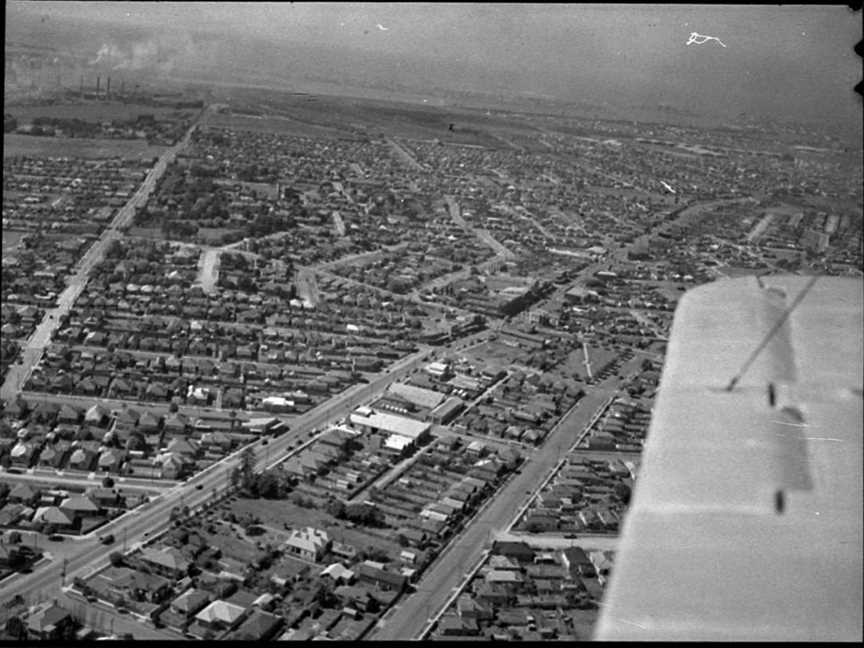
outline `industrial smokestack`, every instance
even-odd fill
[[[96,88],[97,97],[100,91],[101,81],[101,77],[97,75]]]

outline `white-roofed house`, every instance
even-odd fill
[[[204,628],[213,632],[220,632],[229,629],[241,618],[245,611],[245,608],[223,600],[215,600],[195,615],[196,622]]]
[[[301,529],[294,529],[284,544],[285,548],[292,553],[310,561],[317,562],[330,547],[331,541],[328,535],[325,531],[309,527]]]
[[[342,563],[337,562],[331,564],[320,572],[320,576],[322,577],[326,576],[330,578],[337,584],[350,584],[354,578],[354,572],[343,565]]]

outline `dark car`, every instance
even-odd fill
[[[100,542],[104,545],[108,545],[112,544],[115,540],[115,536],[112,534],[111,534],[104,536],[100,537]]]
[[[63,541],[65,540],[64,536],[63,536],[59,534],[52,534],[48,536],[48,540],[51,541],[56,542]]]
[[[196,490],[201,490],[203,487],[203,485],[201,484],[196,485]]]

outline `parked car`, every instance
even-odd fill
[[[64,536],[63,536],[59,534],[52,534],[48,536],[48,540],[50,541],[57,542],[63,541],[65,540]]]

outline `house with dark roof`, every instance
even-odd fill
[[[181,413],[175,412],[167,415],[164,420],[164,430],[173,434],[181,433],[185,432],[189,423],[188,418]]]
[[[63,404],[57,415],[57,421],[64,423],[78,423],[81,416],[81,411],[77,408],[67,404]]]
[[[492,553],[502,555],[520,562],[529,562],[533,561],[536,551],[525,542],[503,541],[496,540],[493,544]]]
[[[185,575],[189,566],[189,561],[184,557],[180,551],[172,547],[166,547],[161,549],[145,548],[141,554],[141,560],[156,573],[167,577],[176,579]]]
[[[357,566],[356,571],[357,582],[376,587],[388,592],[402,592],[407,585],[408,579],[406,576],[385,570],[381,567],[371,561],[365,561]]]
[[[267,641],[273,638],[283,626],[283,619],[271,613],[256,609],[249,616],[240,626],[225,638],[233,640],[258,641]]]
[[[169,606],[170,610],[183,617],[187,618],[195,614],[211,602],[211,596],[207,591],[200,589],[190,588],[174,599]]]
[[[13,502],[19,502],[25,504],[29,504],[33,502],[40,492],[25,482],[20,482],[12,488],[7,497],[8,501]]]
[[[117,594],[134,601],[146,601],[157,605],[169,599],[173,593],[172,581],[162,576],[130,569],[112,582],[111,589]]]

